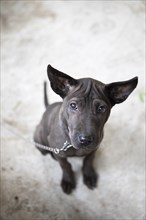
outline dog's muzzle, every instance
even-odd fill
[[[86,146],[90,145],[93,141],[93,137],[92,136],[82,135],[84,134],[78,136],[78,141],[80,145]]]
[[[94,143],[95,139],[94,136],[85,134],[78,133],[76,134],[73,136],[72,135],[71,141],[74,147],[75,148],[77,149],[86,147],[90,147],[96,143]]]

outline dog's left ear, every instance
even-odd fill
[[[68,95],[68,94],[78,83],[79,82],[75,79],[74,79],[68,75],[54,68],[50,65],[48,65],[47,70],[47,74],[50,81],[51,86],[55,93],[59,94],[62,98],[63,98]]]
[[[138,82],[138,77],[135,77],[129,80],[120,82],[116,82],[109,84],[108,83],[105,87],[107,95],[109,98],[111,102],[112,106],[116,104],[122,103],[122,102],[126,100],[131,93],[136,87]]]

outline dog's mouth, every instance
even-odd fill
[[[95,149],[97,147],[98,143],[95,142],[92,138],[86,137],[77,137],[79,138],[75,138],[71,139],[71,143],[74,149],[78,150],[81,149],[92,149],[90,148]]]
[[[88,151],[89,150],[96,150],[100,144],[103,138],[103,132],[98,131],[98,133],[97,131],[95,136],[94,132],[90,133],[86,133],[80,132],[72,134],[70,132],[70,141],[74,149],[79,150],[79,149],[83,149]]]
[[[95,135],[91,133],[89,134],[90,133],[80,132],[72,133],[70,129],[69,128],[68,126],[69,134],[70,141],[74,149],[78,150],[81,149],[93,149],[97,148],[97,145],[98,147],[100,141],[97,137],[98,135],[95,136]]]
[[[85,149],[83,150],[89,150],[93,149],[93,150],[97,148],[98,146],[98,144],[82,145],[78,144],[73,144],[72,142],[72,147],[77,150],[83,149],[81,150]]]

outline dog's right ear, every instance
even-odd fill
[[[68,95],[71,90],[72,92],[72,90],[78,83],[79,82],[75,79],[62,72],[61,72],[58,70],[54,68],[50,65],[48,65],[47,70],[47,74],[50,81],[51,86],[54,92],[58,94],[63,98]]]

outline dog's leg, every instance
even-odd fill
[[[75,185],[75,179],[74,174],[72,170],[71,164],[68,162],[66,158],[63,158],[57,157],[58,162],[59,162],[63,172],[63,178],[62,176],[61,186],[63,190],[65,193],[70,194],[75,187],[76,183]]]
[[[82,173],[83,171],[83,180],[85,184],[86,184],[88,188],[92,189],[96,187],[97,183],[97,180],[98,176],[95,171],[93,165],[93,160],[95,155],[95,151],[93,152],[87,156],[85,158],[83,162]]]

